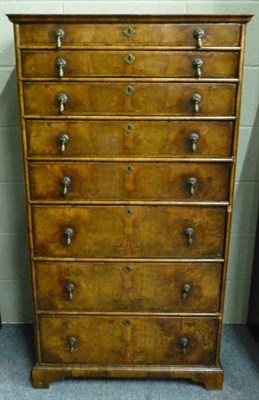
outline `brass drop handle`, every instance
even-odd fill
[[[72,283],[67,283],[65,287],[68,293],[68,297],[70,301],[73,299],[73,292],[75,288],[75,285]]]
[[[203,63],[202,59],[199,58],[195,58],[192,63],[192,65],[196,73],[196,77],[200,78],[202,74],[201,67],[202,69]]]
[[[188,244],[191,245],[192,245],[193,241],[193,235],[194,231],[193,228],[189,227],[186,227],[185,230],[185,235],[187,236]]]
[[[179,343],[181,347],[182,354],[186,354],[188,345],[188,338],[184,337],[183,337],[179,339]]]
[[[54,31],[54,35],[56,40],[56,48],[59,49],[61,48],[62,44],[62,39],[64,39],[65,35],[65,33],[63,29],[58,29]]]
[[[62,191],[62,195],[65,196],[67,195],[68,191],[68,187],[71,186],[72,181],[70,177],[66,176],[61,179]]]
[[[196,113],[197,113],[201,110],[200,109],[199,103],[200,103],[202,98],[200,94],[199,93],[195,93],[194,95],[193,93],[192,100],[192,101],[194,105],[193,111]]]
[[[189,191],[190,195],[194,195],[195,191],[195,187],[197,183],[197,179],[194,177],[189,177],[188,180]]]
[[[186,283],[187,284],[184,284],[181,286],[182,298],[184,300],[186,299],[188,294],[190,293],[192,288],[191,285]]]
[[[59,135],[60,149],[61,153],[64,153],[66,149],[66,145],[69,141],[69,136],[65,133],[63,133]]]
[[[201,48],[202,46],[202,38],[204,37],[205,33],[203,29],[199,28],[198,28],[194,30],[193,35],[193,36],[196,40],[196,46],[197,48]]]
[[[74,230],[72,228],[69,227],[65,228],[64,233],[64,234],[66,241],[66,245],[69,246],[71,245],[71,239],[73,235],[74,237]]]
[[[57,72],[58,70],[58,75],[61,79],[64,75],[64,70],[67,65],[67,61],[63,58],[59,58],[56,60]]]
[[[191,133],[189,136],[189,137],[191,144],[191,148],[194,153],[196,151],[196,147],[197,143],[198,142],[200,137],[199,138],[199,134],[195,133]]]
[[[68,100],[68,98],[66,94],[62,93],[58,94],[58,101],[59,113],[62,114],[65,112],[65,104],[67,104]]]
[[[75,337],[69,337],[67,340],[69,345],[69,350],[71,354],[74,350],[75,345],[77,341]]]

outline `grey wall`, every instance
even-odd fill
[[[225,323],[245,323],[247,310],[258,204],[259,184],[259,156],[259,122],[258,99],[259,75],[259,1],[158,1],[105,0],[101,1],[37,1],[33,0],[21,1],[0,1],[0,306],[3,322],[27,322],[32,320],[32,312],[29,275],[29,269],[22,170],[22,166],[19,127],[12,25],[4,15],[8,13],[86,13],[155,14],[236,13],[257,14],[248,26],[247,46],[245,62],[245,69],[238,162],[235,189],[235,205],[234,209],[225,311]]]

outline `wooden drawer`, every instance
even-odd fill
[[[218,322],[216,318],[180,318],[147,316],[149,317],[123,316],[114,316],[94,316],[74,317],[40,316],[42,363],[51,363],[115,365],[131,364],[136,365],[150,365],[154,364],[167,365],[207,365],[215,363],[216,338],[218,327]],[[183,351],[182,339],[187,343]],[[74,345],[70,347],[71,339]]]
[[[236,85],[232,84],[166,83],[160,83],[92,82],[70,83],[32,83],[24,82],[24,97],[25,113],[28,115],[60,115],[61,106],[58,99],[60,94],[65,94],[67,97],[67,102],[64,106],[64,115],[151,115],[177,115],[182,116],[186,115],[197,116],[207,115],[208,116],[230,116],[234,114],[235,106],[235,95]],[[193,101],[193,96],[198,93],[201,97],[198,107],[199,111],[195,111],[195,105]]]
[[[69,46],[97,46],[101,45],[110,46],[114,45],[131,46],[186,46],[197,47],[197,40],[194,36],[195,30],[199,28],[204,31],[204,35],[202,39],[202,46],[238,46],[240,39],[240,25],[228,23],[217,24],[189,23],[191,24],[171,23],[136,23],[133,19],[123,23],[102,23],[68,24],[64,23],[28,24],[21,25],[20,30],[20,35],[21,45],[26,47],[35,46],[49,46],[56,49],[56,45],[55,30],[60,29],[64,30],[65,36],[62,40],[62,47]]]
[[[80,206],[73,207],[65,206],[32,206],[34,245],[35,256],[44,257],[140,257],[148,258],[161,257],[189,258],[194,257],[222,257],[223,249],[226,211],[225,207],[169,206]],[[188,234],[187,228],[192,228],[193,232],[190,238]],[[65,229],[72,228],[73,232],[70,238],[70,232]],[[192,244],[188,241],[192,237]]]
[[[103,121],[48,121],[28,120],[26,124],[28,154],[32,157],[79,157],[90,156],[94,157],[109,156],[116,156],[125,157],[129,156],[140,157],[202,157],[206,158],[213,157],[227,157],[231,155],[233,122],[191,121],[117,121],[113,120]],[[62,153],[62,139],[64,132],[67,136]],[[196,140],[192,139],[192,133],[197,133]]]
[[[102,76],[134,76],[145,77],[149,76],[168,77],[198,77],[199,70],[202,78],[232,78],[237,77],[238,56],[238,52],[210,52],[158,51],[144,51],[136,50],[124,51],[113,51],[109,50],[105,51],[71,51],[65,50],[57,53],[52,51],[22,51],[23,67],[23,77],[61,77],[59,76],[69,77]],[[197,68],[200,61],[202,64],[201,68]],[[64,68],[58,66],[63,64]]]
[[[152,263],[103,263],[40,263],[36,263],[37,302],[39,310],[56,311],[76,311],[81,312],[96,311],[115,311],[176,312],[217,312],[219,307],[219,299],[222,265],[218,263],[202,264],[186,264],[182,263],[176,264]]]
[[[158,200],[219,201],[228,200],[228,186],[231,163],[186,163],[132,162],[128,163],[114,162],[32,162],[30,168],[31,200],[56,200],[63,201],[80,200],[84,201],[105,200]]]

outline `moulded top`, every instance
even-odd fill
[[[47,15],[33,14],[8,14],[7,17],[14,23],[89,23],[116,22],[118,23],[123,21],[127,22],[164,23],[205,23],[248,23],[254,15],[240,14],[220,14],[180,15],[117,15],[77,15],[73,14],[69,15],[59,14],[55,15],[51,14]]]

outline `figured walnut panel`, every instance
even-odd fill
[[[168,83],[133,83],[123,82],[118,83],[100,82],[62,83],[32,83],[24,82],[24,94],[25,114],[45,116],[50,115],[56,116],[60,114],[58,103],[58,95],[63,92],[68,96],[68,101],[65,107],[64,115],[88,115],[92,114],[111,115],[183,115],[202,116],[206,115],[215,116],[233,116],[235,109],[235,98],[236,84],[224,84],[214,83],[210,84]],[[192,97],[196,93],[200,94],[202,98],[199,107],[199,112],[195,112]],[[134,92],[129,95],[126,93],[129,87]]]
[[[197,58],[201,59],[203,63],[201,75],[204,78],[232,78],[237,77],[238,58],[239,56],[238,52],[203,52],[193,51],[189,52],[179,51],[148,51],[132,50],[117,51],[107,50],[99,51],[80,51],[76,50],[72,51],[65,50],[57,52],[49,51],[22,51],[23,69],[23,77],[58,77],[58,69],[56,63],[58,58],[64,59],[67,63],[64,69],[64,77],[106,76],[135,76],[142,77],[151,76],[196,78],[196,71],[193,66],[193,61]]]
[[[143,364],[148,365],[195,365],[199,364],[210,365],[215,363],[215,352],[218,321],[213,318],[190,318],[146,317],[136,317],[130,315],[126,317],[109,316],[105,317],[100,316],[72,317],[40,316],[42,355],[42,362],[61,363],[71,364],[75,363],[109,365],[122,365],[126,364],[139,365]],[[180,342],[181,337],[188,338],[188,345],[184,355]],[[69,337],[75,337],[76,341],[72,353],[68,343]]]
[[[224,207],[152,206],[134,206],[130,207],[118,206],[78,206],[74,207],[42,206],[32,206],[34,246],[35,256],[48,257],[174,257],[182,258],[201,257],[221,257],[223,253],[225,222],[226,211]],[[75,231],[70,245],[67,245],[64,230],[69,226]],[[189,245],[185,231],[186,226],[194,228],[193,245]]]
[[[46,121],[30,120],[26,121],[28,154],[33,157],[38,156],[76,157],[91,156],[156,156],[163,157],[167,156],[182,157],[229,157],[231,153],[233,123],[220,121],[141,121],[116,121],[110,119],[106,121]],[[62,154],[60,136],[63,132],[69,136],[69,142],[65,145],[65,150]],[[194,152],[192,149],[192,142],[189,135],[194,132],[200,136]]]
[[[43,311],[76,311],[80,312],[99,311],[109,311],[182,312],[217,312],[219,307],[219,299],[222,265],[218,263],[207,264],[203,263],[196,264],[158,263],[84,263],[80,262],[68,263],[63,262],[51,263],[36,262],[35,266],[36,270],[37,300],[39,309]],[[184,291],[184,285],[190,285],[190,291]],[[72,283],[71,295],[68,289]]]
[[[202,28],[205,34],[202,42],[204,46],[238,46],[240,39],[240,24],[206,24],[200,23],[194,24],[156,23],[131,23],[127,21],[124,23],[117,23],[111,24],[107,23],[81,24],[52,23],[42,24],[27,24],[21,25],[20,31],[21,45],[28,47],[33,46],[51,46],[56,47],[56,42],[54,34],[56,29],[63,29],[65,33],[65,37],[62,41],[64,46],[96,46],[100,45],[111,46],[117,45],[130,46],[134,45],[139,46],[145,45],[146,46],[191,46],[196,47],[196,40],[193,35],[194,31],[198,28]],[[123,31],[130,26],[135,31],[131,37],[127,37]]]
[[[223,201],[228,199],[228,184],[231,167],[230,163],[148,163],[132,162],[128,163],[110,162],[86,162],[64,162],[60,163],[52,162],[31,162],[30,167],[31,199],[36,200],[58,200],[62,201],[81,200],[162,200],[209,201]],[[64,186],[61,180],[68,176],[70,180],[66,195],[63,194]],[[192,188],[189,182],[189,178],[196,178],[196,183]]]

